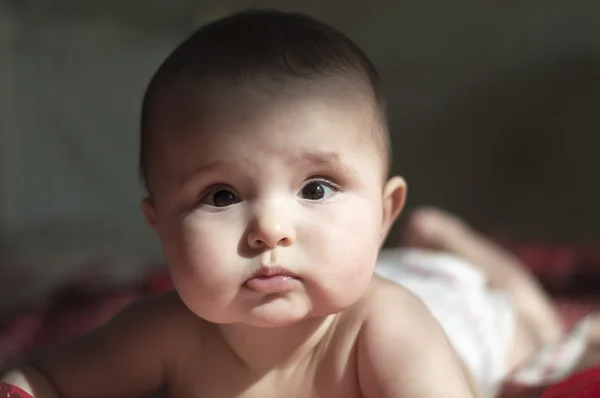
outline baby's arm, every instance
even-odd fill
[[[421,301],[403,289],[385,282],[377,282],[368,306],[368,316],[359,335],[358,350],[359,381],[364,398],[392,398],[407,397],[430,398],[444,397],[453,398],[478,397],[477,387],[452,348],[442,329]]]
[[[27,361],[24,366],[9,372],[2,377],[2,381],[15,385],[38,398],[133,397],[147,395],[161,388],[165,383],[165,346],[162,333],[166,328],[161,325],[160,313],[165,311],[165,302],[153,299],[149,302],[135,304],[116,317],[106,326],[66,344],[58,346],[34,356]]]

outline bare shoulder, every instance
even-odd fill
[[[184,336],[192,336],[191,330],[197,322],[198,318],[193,316],[181,302],[175,292],[141,300],[131,305],[116,316],[106,325],[88,334],[34,356],[30,363],[34,369],[45,375],[56,388],[61,397],[112,396],[144,396],[163,388],[168,382],[168,370],[172,353],[180,351],[186,342]]]
[[[134,303],[125,309],[114,318],[107,326],[109,328],[119,327],[139,329],[143,329],[149,334],[159,333],[163,336],[168,335],[170,330],[177,329],[173,326],[183,326],[192,322],[196,318],[181,301],[178,295],[174,291],[163,294],[146,298]],[[152,325],[152,329],[147,327]]]
[[[358,337],[358,364],[360,385],[365,398],[376,397],[416,396],[423,397],[476,397],[475,388],[441,327],[423,303],[409,291],[398,285],[377,277],[373,281],[363,300],[360,304],[360,310],[363,315],[362,325]]]
[[[445,335],[438,324],[422,301],[404,287],[379,277],[375,277],[357,309],[361,315],[362,324],[358,337],[364,349],[373,350],[389,350],[390,346],[399,347],[416,343],[425,343],[422,351],[438,349],[432,343],[438,341],[442,344],[446,342]],[[409,358],[405,354],[399,359]]]
[[[375,275],[360,305],[365,312],[366,316],[365,321],[372,320],[385,313],[388,319],[393,318],[397,321],[403,321],[398,317],[390,317],[388,311],[403,312],[408,310],[417,311],[427,311],[422,302],[407,289],[397,284]]]
[[[132,348],[143,352],[136,352],[140,359],[146,358],[152,361],[162,363],[166,370],[172,363],[177,361],[180,353],[193,348],[193,344],[200,344],[198,340],[203,335],[199,332],[203,329],[206,322],[191,312],[183,303],[175,291],[164,294],[150,297],[139,301],[130,306],[120,313],[99,332],[105,339],[127,341]],[[148,355],[154,355],[154,358],[149,358]]]
[[[380,277],[375,276],[362,299],[356,304],[352,310],[352,314],[360,323],[361,332],[373,327],[382,326],[389,323],[401,329],[402,333],[411,333],[416,332],[416,328],[423,326],[427,327],[429,312],[421,300],[404,287]],[[403,337],[397,333],[394,333],[394,338],[397,339]],[[413,325],[409,328],[403,328],[403,326]]]
[[[167,344],[171,345],[170,339],[178,340],[177,336],[193,325],[194,317],[181,301],[175,292],[171,292],[149,297],[138,301],[130,305],[119,313],[103,327],[88,335],[82,337],[82,340],[93,339],[116,339],[122,341],[126,341],[130,339],[143,342],[151,343],[155,351],[159,354],[161,346]]]

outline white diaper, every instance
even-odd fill
[[[481,387],[486,397],[493,397],[497,395],[503,381],[508,374],[507,359],[510,341],[516,327],[516,315],[507,294],[487,288],[484,274],[464,260],[449,254],[412,249],[397,248],[382,250],[376,266],[376,273],[405,287],[422,300],[444,329],[452,345]]]

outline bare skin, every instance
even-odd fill
[[[441,330],[423,305],[408,292],[391,283],[375,278],[364,298],[351,308],[335,315],[319,337],[303,351],[297,351],[297,347],[280,347],[287,357],[276,357],[271,367],[257,368],[241,359],[227,342],[219,326],[203,321],[189,311],[173,293],[136,304],[105,327],[76,341],[40,355],[32,360],[31,366],[6,376],[4,380],[18,384],[38,398],[71,397],[121,397],[146,396],[164,387],[175,397],[301,397],[395,397],[476,396],[468,385],[468,378]],[[382,379],[399,378],[403,383],[394,383],[392,388]],[[390,311],[404,313],[404,317],[388,317]],[[455,390],[464,392],[452,395],[446,392]]]
[[[372,138],[380,122],[369,98],[342,79],[325,78],[312,81],[290,81],[271,92],[254,83],[221,91],[202,120],[181,124],[185,117],[165,117],[168,122],[157,149],[151,181],[152,196],[142,202],[143,215],[160,238],[176,292],[136,304],[105,327],[68,345],[31,359],[29,366],[6,377],[40,398],[122,398],[147,396],[161,389],[168,389],[173,397],[264,398],[274,397],[421,398],[464,398],[480,396],[441,327],[422,302],[404,288],[372,276],[380,247],[404,203],[405,183],[399,176],[384,180],[386,166],[380,150]]]
[[[407,291],[389,282],[374,277],[364,297],[351,307],[335,315],[307,320],[286,332],[250,336],[260,356],[231,345],[225,327],[202,320],[188,310],[174,292],[135,305],[104,328],[69,345],[57,348],[33,359],[30,366],[6,376],[4,380],[23,386],[37,397],[111,397],[144,396],[161,389],[168,389],[175,397],[260,397],[279,396],[302,397],[339,396],[350,397],[449,396],[448,391],[464,391],[455,396],[478,396],[478,388],[450,347],[442,331],[424,306]],[[509,367],[513,369],[537,349],[560,338],[560,324],[547,296],[518,260],[477,233],[455,217],[436,209],[422,209],[412,215],[405,236],[405,245],[453,252],[482,267],[492,287],[505,290],[521,303],[523,298],[532,299],[547,319],[529,317],[532,304],[517,308],[519,322],[511,350]],[[600,363],[600,322],[594,320],[588,347],[574,371]],[[555,330],[548,334],[548,321],[554,322]],[[390,312],[403,313],[403,317],[389,317]],[[525,287],[525,292],[513,289],[516,278],[516,286]],[[388,383],[385,379],[399,379],[400,383]]]

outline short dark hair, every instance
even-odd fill
[[[223,80],[242,81],[250,77],[265,77],[275,79],[285,77],[308,78],[347,75],[361,79],[364,86],[369,90],[380,114],[384,131],[382,142],[389,158],[386,105],[381,79],[375,67],[366,55],[353,41],[333,27],[305,15],[297,13],[289,13],[270,9],[239,12],[202,26],[174,50],[161,65],[148,85],[143,102],[141,120],[140,167],[141,178],[148,190],[148,159],[152,137],[151,115],[163,94],[176,79],[183,77],[203,82]]]

